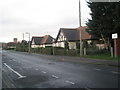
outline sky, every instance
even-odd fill
[[[56,38],[57,35],[60,28],[75,28],[79,27],[79,0],[0,0],[0,42],[12,42],[13,40],[13,38],[18,38],[18,41],[21,41],[23,38],[23,33],[29,32],[31,34],[31,38],[33,36],[41,36],[48,35],[48,34]],[[86,21],[91,18],[89,14],[90,12],[90,10],[87,5],[86,0],[81,0],[81,18],[82,26],[85,26]],[[25,40],[28,40],[28,34],[25,34]]]

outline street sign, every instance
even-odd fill
[[[112,34],[112,39],[117,39],[118,38],[118,34],[116,33],[114,34]]]

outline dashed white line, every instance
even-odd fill
[[[111,72],[111,73],[118,74],[120,73],[113,71],[111,71]]]
[[[56,78],[60,78],[58,76],[52,75],[52,77]]]
[[[42,73],[46,74],[48,72],[42,71]]]
[[[39,70],[37,67],[35,70]]]
[[[100,71],[102,69],[94,68],[94,70]]]
[[[90,88],[86,87],[85,88],[85,89],[90,90],[92,90]]]
[[[4,64],[5,66],[15,73],[15,74],[19,76],[18,78],[25,78],[27,76],[24,76],[19,73],[13,69],[5,63]]]
[[[66,80],[65,82],[72,84],[74,84],[76,83]]]

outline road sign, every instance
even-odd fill
[[[114,34],[112,34],[112,39],[117,39],[118,38],[118,34],[116,33]]]

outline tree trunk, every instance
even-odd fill
[[[108,49],[108,46],[107,41],[104,37],[102,33],[101,34],[102,40],[103,40],[105,45],[105,49]]]

